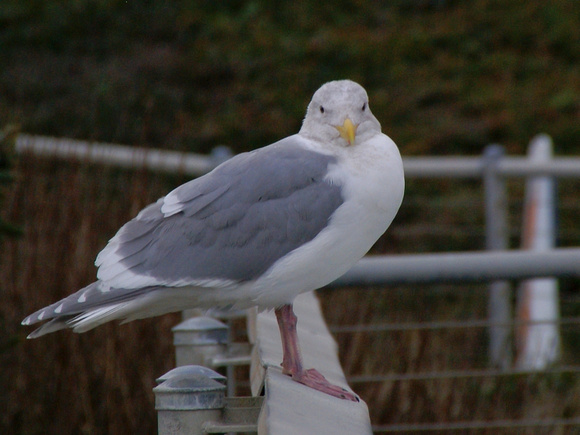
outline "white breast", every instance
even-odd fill
[[[327,227],[313,240],[292,252],[274,264],[252,287],[248,294],[255,304],[264,307],[278,306],[292,301],[298,294],[324,286],[342,275],[364,256],[376,241],[386,230],[394,218],[401,204],[404,188],[404,180],[402,162],[398,149],[392,140],[381,133],[367,142],[338,150],[338,163],[330,168],[327,179],[342,186],[342,191],[345,201],[332,216]]]

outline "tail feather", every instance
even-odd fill
[[[78,314],[95,305],[96,301],[94,300],[96,295],[105,293],[101,290],[102,286],[100,281],[96,281],[73,294],[59,301],[41,309],[28,316],[22,321],[22,325],[31,325],[39,322],[61,317],[74,314]]]
[[[141,297],[153,292],[159,288],[123,289],[112,289],[107,287],[99,280],[73,294],[53,304],[39,310],[25,318],[22,322],[23,325],[30,325],[47,320],[49,321],[31,333],[28,338],[36,338],[49,333],[68,328],[72,328],[76,332],[84,332],[109,321],[119,318],[130,312],[134,302]],[[135,304],[136,309],[139,304]]]
[[[70,328],[77,333],[82,333],[101,325],[109,321],[122,317],[124,313],[122,308],[126,308],[130,305],[130,301],[97,308],[93,308],[76,315],[66,315],[53,318],[27,336],[28,339],[33,339],[60,330]]]
[[[28,339],[32,339],[40,337],[49,333],[55,332],[59,330],[65,329],[69,327],[67,323],[67,318],[63,316],[59,318],[54,318],[35,330],[27,336]]]
[[[130,301],[89,310],[71,319],[67,323],[67,327],[71,327],[75,333],[82,333],[87,331],[107,322],[124,317],[126,309],[130,307]]]

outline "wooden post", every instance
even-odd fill
[[[335,435],[351,434],[364,435],[373,435],[367,406],[362,400],[358,403],[340,399],[317,391],[298,383],[282,373],[280,365],[283,357],[279,331],[276,318],[273,312],[260,312],[254,308],[248,318],[250,341],[254,343],[253,359],[251,369],[251,387],[253,394],[257,395],[264,391],[264,405],[258,421],[258,435],[330,434]],[[305,367],[316,367],[332,383],[349,388],[337,355],[337,345],[330,333],[323,318],[319,302],[313,292],[308,292],[297,297],[294,302],[294,310],[298,318],[297,332],[299,336]]]

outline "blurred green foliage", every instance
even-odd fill
[[[521,153],[531,137],[540,131],[553,135],[559,154],[580,152],[580,4],[577,0],[533,1],[519,0],[429,1],[425,0],[369,1],[336,1],[331,7],[321,2],[242,1],[60,0],[3,0],[0,6],[0,54],[3,66],[0,73],[0,122],[19,122],[27,132],[206,152],[216,144],[226,144],[238,151],[259,147],[297,131],[311,94],[325,81],[348,77],[366,86],[373,108],[386,133],[395,139],[405,154],[477,154],[487,142],[502,142],[510,152]]]

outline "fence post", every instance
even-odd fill
[[[505,181],[497,172],[499,164],[505,153],[502,146],[495,144],[485,147],[483,159],[483,175],[485,203],[486,250],[504,250],[508,248],[509,240],[507,218],[507,205]],[[508,324],[511,320],[511,311],[510,284],[506,281],[495,281],[490,284],[490,292],[488,306],[488,316],[491,322],[497,324],[489,327],[489,355],[491,365],[506,369],[511,366],[512,355],[511,346],[511,330]]]
[[[540,278],[522,282],[518,291],[517,310],[517,318],[521,323],[516,329],[517,368],[542,370],[558,360],[560,351],[560,339],[558,327],[559,311],[558,282],[553,278]],[[528,179],[526,185],[522,242],[522,248],[539,251],[547,251],[554,248],[556,227],[555,218],[555,187],[553,178],[548,176],[535,176]],[[530,162],[536,163],[549,162],[553,155],[551,138],[546,135],[539,135],[531,141],[528,152]],[[542,324],[532,324],[539,321]]]
[[[158,435],[202,435],[206,433],[204,428],[207,423],[221,420],[226,401],[225,396],[226,386],[204,375],[188,372],[173,375],[153,389],[155,396],[156,409],[158,413]]]
[[[176,366],[191,365],[202,365],[207,366],[212,358],[217,355],[226,353],[228,344],[228,327],[223,323],[211,317],[195,317],[186,320],[175,326],[172,330],[174,334],[174,343],[176,350]]]

